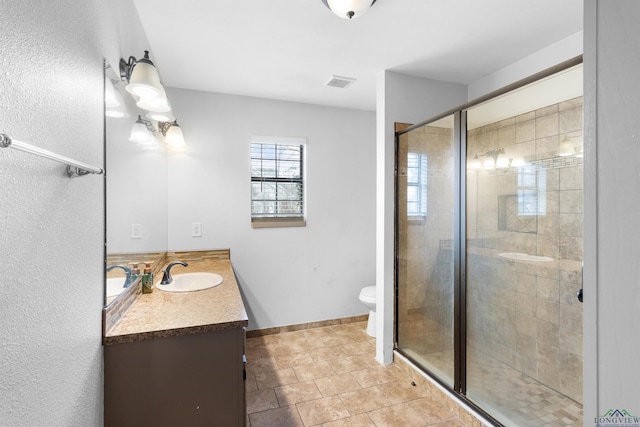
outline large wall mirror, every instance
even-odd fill
[[[114,68],[105,63],[105,118],[106,222],[106,242],[107,256],[106,263],[105,306],[110,304],[135,283],[134,264],[148,262],[159,264],[166,255],[168,229],[167,220],[167,148],[160,135],[150,126],[151,140],[139,142],[131,141],[132,128],[139,117],[146,120],[147,111],[138,108],[133,97],[126,91],[120,78],[117,63]],[[141,274],[144,264],[139,266]]]

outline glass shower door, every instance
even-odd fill
[[[401,352],[451,386],[454,382],[454,230],[455,168],[454,119],[453,115],[400,135],[397,144],[397,181],[396,224],[397,248],[396,252],[397,314],[397,345]]]
[[[468,110],[467,115],[466,231],[466,396],[505,425],[528,426],[555,425],[582,425],[582,308],[575,294],[580,288],[582,252],[582,103],[581,90],[581,68],[575,68]],[[576,88],[570,96],[539,104],[545,85],[553,83],[553,79],[560,79],[565,90],[573,84]],[[532,91],[525,99],[520,95],[527,91]]]
[[[396,338],[398,350],[469,404],[498,423],[509,426],[582,425],[582,306],[575,294],[581,288],[583,171],[582,162],[582,65],[574,65],[484,102],[468,105],[450,116],[397,133],[396,224]]]

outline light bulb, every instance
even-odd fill
[[[117,109],[108,109],[110,110],[105,110],[105,116],[113,118],[121,118],[126,116],[125,112],[121,110]]]
[[[517,156],[511,159],[510,167],[520,167],[525,165],[525,161],[523,157],[519,156]]]
[[[344,19],[350,19],[359,17],[365,13],[373,4],[377,0],[322,0],[330,9],[334,14]]]
[[[105,77],[105,116],[113,118],[121,118],[127,116],[122,98],[120,92],[116,91],[113,83],[109,77]]]
[[[137,120],[132,127],[129,139],[129,141],[137,143],[148,143],[153,140],[153,136],[145,124],[142,120],[139,115]]]
[[[171,109],[166,93],[163,87],[160,85],[160,90],[157,96],[153,97],[142,97],[137,101],[136,105],[140,108],[149,111],[163,113],[169,112]]]
[[[575,149],[573,144],[566,135],[565,135],[564,139],[560,142],[559,147],[558,155],[563,157],[570,156],[574,154],[575,154]]]
[[[185,143],[182,131],[180,127],[176,122],[170,126],[165,135],[165,142],[170,145],[184,145]]]
[[[496,168],[505,168],[509,167],[509,159],[503,156],[499,157],[498,157],[496,161]]]
[[[576,146],[576,153],[577,151],[576,157],[581,158],[583,158],[584,152],[584,144],[582,139],[581,139],[579,144],[577,148]]]
[[[471,170],[476,170],[481,168],[482,167],[482,163],[476,154],[473,159],[469,161],[468,162],[467,168]]]
[[[105,107],[108,109],[112,109],[120,106],[120,102],[117,100],[115,89],[112,82],[110,78],[105,77]]]
[[[172,122],[176,120],[171,111],[163,112],[155,112],[151,111],[146,114],[147,119],[154,120],[160,122]]]

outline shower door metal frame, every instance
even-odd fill
[[[455,183],[456,198],[454,208],[454,246],[455,250],[454,283],[454,364],[455,391],[462,395],[466,394],[466,310],[466,188],[467,114],[466,109],[454,114],[454,142],[456,146]]]
[[[446,388],[455,392],[459,395],[464,395],[466,388],[466,307],[464,303],[466,299],[466,291],[463,285],[466,279],[466,248],[466,230],[465,221],[461,221],[466,215],[465,186],[466,172],[466,111],[456,110],[451,110],[419,125],[413,125],[403,130],[395,132],[395,148],[394,153],[396,161],[394,168],[394,232],[396,237],[394,241],[394,284],[395,306],[394,349],[410,360],[416,365],[420,366],[412,357],[401,350],[398,346],[398,332],[399,324],[397,320],[398,306],[398,254],[399,250],[397,236],[399,235],[398,170],[399,136],[417,128],[450,116],[454,118],[453,133],[454,155],[454,195],[454,220],[453,241],[454,245],[453,292],[453,330],[454,366],[453,385],[449,384],[424,367],[430,377]]]
[[[467,331],[466,234],[466,190],[467,110],[475,106],[562,71],[583,63],[583,57],[580,55],[473,100],[402,130],[395,132],[394,229],[394,290],[395,294],[394,337],[394,350],[397,351],[426,373],[432,379],[451,392],[460,400],[495,426],[504,426],[500,422],[472,401],[466,397],[467,369],[466,346]],[[453,286],[454,296],[453,300],[454,354],[454,382],[453,387],[440,378],[398,347],[398,270],[398,237],[399,233],[398,208],[398,161],[399,139],[401,135],[451,115],[454,116],[454,142],[455,147],[454,172],[454,265]]]

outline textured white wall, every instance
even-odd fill
[[[103,387],[101,314],[104,291],[104,177],[92,175],[72,180],[66,177],[64,165],[10,149],[0,149],[0,278],[0,426],[102,426]],[[0,0],[0,70],[0,130],[19,140],[98,166],[103,166],[103,58],[116,65],[120,56],[129,56],[139,39],[139,22],[131,1],[106,2],[95,0],[24,1]],[[119,12],[129,24],[119,28]]]
[[[393,356],[394,287],[394,190],[395,146],[395,122],[415,124],[439,114],[465,102],[467,94],[467,87],[463,85],[413,77],[389,71],[383,71],[378,75],[376,124],[377,130],[377,153],[376,254],[377,315],[378,317],[376,358],[382,363],[391,363]]]
[[[638,267],[638,243],[640,236],[637,211],[640,205],[638,164],[640,160],[640,104],[638,100],[640,85],[637,71],[640,66],[640,29],[638,25],[640,2],[633,0],[605,1],[585,0],[585,139],[585,193],[584,332],[585,426],[592,426],[595,417],[611,409],[624,409],[636,416],[640,415],[640,403],[638,397],[640,346],[640,271]]]
[[[0,153],[0,204],[0,250],[2,254],[0,294],[0,424],[8,426],[82,426],[100,425],[102,417],[102,372],[101,311],[103,300],[103,177],[93,175],[71,180],[65,176],[65,165],[13,150],[3,149]],[[97,1],[62,1],[0,2],[0,25],[2,29],[0,129],[20,140],[98,166],[103,165],[103,57],[102,38],[106,34],[102,14],[107,10]]]
[[[169,154],[169,250],[229,248],[249,315],[251,329],[296,324],[366,314],[366,309],[358,300],[360,288],[374,283],[375,261],[375,114],[371,112],[185,90],[169,89],[168,94],[188,145],[186,154]],[[262,135],[306,138],[307,227],[252,229],[250,219],[250,135]],[[202,237],[191,237],[191,226],[193,222],[202,223]]]

